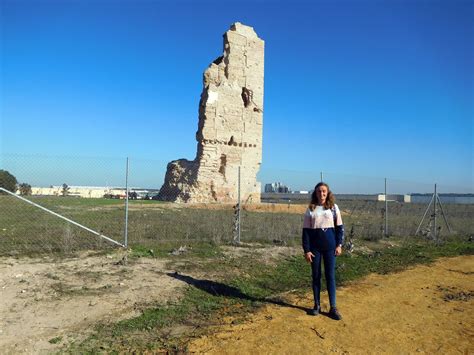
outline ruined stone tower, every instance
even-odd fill
[[[158,196],[161,200],[181,202],[237,202],[238,169],[241,165],[241,200],[259,202],[261,186],[256,177],[261,164],[262,149],[263,100],[264,78],[264,41],[258,37],[253,28],[237,22],[224,35],[224,54],[207,67],[203,77],[203,89],[199,105],[199,120],[196,138],[198,143],[196,158],[192,161],[182,159],[173,161],[168,164],[164,183]]]

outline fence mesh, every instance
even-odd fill
[[[126,159],[2,155],[0,169],[14,175],[21,189],[16,192],[34,203],[122,244],[127,234],[130,247],[159,248],[172,251],[180,247],[204,243],[227,244],[235,242],[239,235],[241,243],[260,243],[276,245],[299,245],[303,216],[309,202],[312,189],[321,178],[330,185],[341,211],[346,230],[346,239],[377,240],[384,237],[413,238],[419,226],[418,238],[434,239],[434,225],[433,206],[427,209],[433,194],[433,185],[387,178],[387,204],[384,200],[385,179],[329,173],[275,170],[262,170],[258,178],[266,192],[262,191],[260,202],[243,198],[241,202],[188,204],[160,201],[157,197],[165,175],[167,162],[142,159],[129,159],[127,180]],[[82,228],[3,192],[0,196],[0,254],[11,254],[57,252],[73,252],[78,250],[112,248],[116,245]],[[439,185],[441,206],[437,206],[436,225],[437,236],[444,239],[454,236],[471,237],[474,233],[474,207],[472,194],[455,199],[455,195],[444,195],[442,193],[460,191],[466,188]],[[127,186],[129,191],[128,198],[128,222],[125,221]],[[451,230],[446,227],[445,216]],[[420,223],[426,212],[424,222]]]
[[[30,156],[14,155],[2,155],[1,160],[1,169],[8,172],[15,177],[20,188],[15,192],[30,201],[47,209],[48,211],[36,207],[5,193],[0,193],[0,253],[5,254],[39,253],[55,251],[69,253],[77,250],[110,248],[116,245],[84,229],[88,228],[98,233],[121,243],[123,240],[125,211],[123,199],[104,199],[104,191],[114,191],[114,187],[123,185],[116,176],[117,172],[125,179],[123,159]],[[53,212],[80,225],[76,225],[57,217]]]

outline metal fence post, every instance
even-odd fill
[[[385,237],[388,237],[388,204],[387,187],[387,178],[385,178],[385,226],[384,231]]]
[[[239,245],[241,241],[241,166],[239,166],[238,169],[238,242]]]
[[[437,228],[436,224],[437,220],[436,221],[437,213],[437,185],[435,182],[434,189],[434,210],[433,214],[434,222],[434,239],[437,244],[438,242]]]
[[[126,161],[126,176],[125,185],[126,189],[125,204],[125,218],[124,239],[124,244],[127,249],[128,247],[128,214],[129,194],[128,180],[129,170],[129,159],[127,156]]]

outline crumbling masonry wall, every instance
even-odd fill
[[[252,27],[243,25],[237,22],[224,35],[224,53],[211,64],[204,73],[203,86],[199,107],[199,120],[196,138],[198,143],[196,158],[192,161],[182,159],[173,161],[168,164],[164,183],[158,196],[161,200],[181,202],[235,202],[237,198],[238,174],[238,166],[241,166],[241,200],[246,201],[260,202],[261,183],[255,179],[261,165],[262,151],[263,99],[264,77],[264,41],[259,38]]]

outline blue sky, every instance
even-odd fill
[[[181,158],[193,159],[195,155],[199,97],[202,89],[202,74],[209,64],[222,53],[222,34],[236,21],[252,26],[265,42],[265,80],[262,182],[281,181],[300,189],[319,181],[319,172],[323,170],[330,183],[332,176],[340,192],[376,192],[383,189],[383,176],[399,182],[401,192],[429,189],[435,181],[446,191],[473,192],[474,42],[474,1],[429,1],[376,0],[370,1],[150,1],[74,0],[52,1],[0,0],[1,20],[1,104],[0,167],[16,171],[20,180],[44,185],[61,183],[67,178],[70,185],[118,183],[122,177],[123,158],[128,156],[145,168],[135,184],[160,186],[167,162]],[[58,172],[68,170],[65,158],[55,157],[92,157],[77,160],[69,175],[61,176]],[[375,191],[363,185],[369,181],[378,181]],[[120,162],[114,170],[111,161]]]

